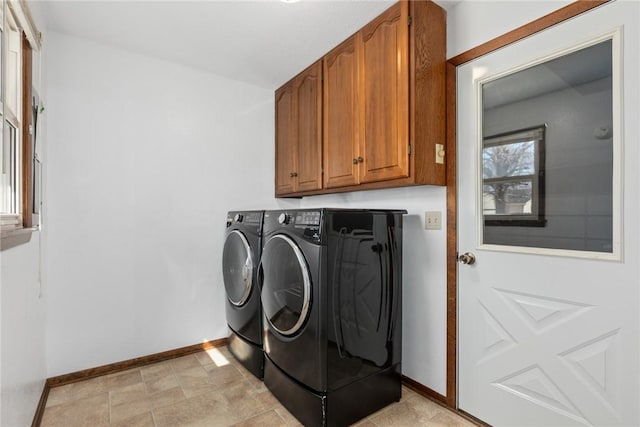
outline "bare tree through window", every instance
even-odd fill
[[[544,216],[544,202],[543,198],[544,180],[544,140],[545,126],[540,126],[535,128],[515,131],[504,134],[484,138],[482,155],[483,177],[483,210],[487,225],[528,225],[540,226]]]

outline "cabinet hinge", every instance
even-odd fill
[[[411,26],[412,24],[412,16],[408,16],[408,26]]]
[[[321,167],[321,174],[324,174],[324,169],[325,168]]]
[[[409,144],[408,149],[408,155],[412,155],[412,146],[413,145]]]

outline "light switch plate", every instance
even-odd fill
[[[440,211],[426,211],[425,214],[425,230],[442,230],[442,225],[441,223],[442,219],[442,215]]]
[[[442,144],[436,144],[435,149],[435,162],[438,164],[444,164],[444,160],[445,154],[444,145]]]

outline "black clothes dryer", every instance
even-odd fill
[[[257,278],[257,270],[262,247],[262,235],[263,211],[251,211],[239,212],[233,211],[228,213],[223,253],[223,275],[226,294],[226,315],[227,323],[231,331],[228,348],[233,355],[251,372],[258,378],[263,379],[264,358],[262,332],[262,311],[260,301],[260,291]]]
[[[263,247],[260,274],[262,281],[262,302],[264,314],[265,384],[284,406],[306,426],[341,426],[350,424],[401,398],[402,240],[402,216],[407,211],[315,209],[264,212]]]

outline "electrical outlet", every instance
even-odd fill
[[[425,230],[441,230],[442,226],[441,222],[442,220],[440,211],[426,211],[425,214]]]

